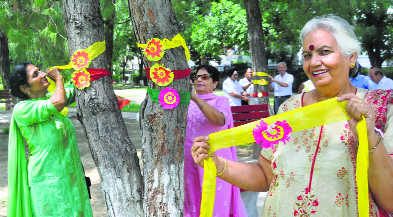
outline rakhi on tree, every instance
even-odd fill
[[[167,68],[162,65],[156,63],[150,68],[146,68],[145,70],[147,78],[152,81],[159,86],[168,86],[174,80],[182,79],[187,77],[191,74],[191,70],[190,68],[183,70],[171,70]]]
[[[208,141],[210,148],[209,155],[220,149],[238,146],[250,145],[256,142],[264,148],[270,148],[274,149],[277,144],[282,143],[284,144],[290,140],[291,133],[346,120],[351,120],[346,111],[346,101],[340,102],[335,98],[324,101],[269,117],[233,128],[213,133],[209,135]],[[369,211],[368,186],[368,164],[369,166],[367,128],[365,118],[362,116],[362,120],[358,122],[357,128],[359,139],[359,144],[356,162],[356,180],[358,192],[358,212],[360,217],[368,216]],[[200,212],[200,217],[212,217],[215,197],[216,175],[216,167],[214,161],[210,157],[204,160],[204,172],[202,188],[202,196]]]
[[[62,69],[73,69],[75,70],[72,76],[72,80],[74,84],[77,88],[81,90],[85,88],[90,86],[91,78],[90,73],[88,68],[92,60],[93,60],[104,52],[106,48],[105,45],[105,41],[99,41],[101,42],[96,42],[87,48],[82,50],[78,50],[74,52],[71,56],[71,60],[70,60],[69,64],[61,66],[54,66],[49,69],[55,68]],[[103,73],[106,74],[108,73]]]
[[[252,83],[255,84],[263,85],[267,85],[269,83],[264,79],[260,79],[262,80],[253,80]]]
[[[188,105],[190,101],[190,93],[188,92],[180,92],[174,89],[167,87],[165,89],[159,90],[148,88],[147,92],[153,102],[159,103],[163,108],[164,109],[172,109],[176,108],[179,104]]]
[[[190,53],[185,41],[183,37],[179,34],[177,34],[170,40],[166,38],[165,37],[162,41],[158,38],[153,38],[149,40],[146,44],[137,43],[137,46],[144,49],[143,53],[149,61],[155,62],[161,60],[161,59],[164,55],[166,50],[182,46],[184,49],[185,55],[188,62],[190,59]]]

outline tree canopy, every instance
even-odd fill
[[[356,33],[362,43],[363,52],[369,56],[371,64],[379,67],[383,61],[393,61],[393,9],[390,0],[333,0],[329,1],[313,0],[292,1],[288,0],[277,1],[259,0],[265,41],[266,56],[271,62],[284,61],[297,64],[295,60],[300,47],[298,36],[303,25],[312,17],[330,14],[335,14],[342,17],[355,26]],[[55,65],[62,65],[69,61],[67,38],[65,33],[61,1],[53,0],[5,0],[0,2],[0,29],[8,37],[11,65],[26,61],[31,61],[44,68]],[[173,7],[183,31],[184,36],[190,48],[193,60],[199,63],[203,59],[217,59],[225,52],[225,48],[237,47],[240,54],[249,55],[249,49],[246,14],[243,1],[239,0],[196,0],[192,1],[180,0],[172,0]],[[130,19],[127,0],[100,0],[101,10],[106,28],[109,22],[113,22],[113,55],[111,60],[115,77],[122,72],[126,62],[135,56],[141,59],[140,52],[136,47],[136,41]]]

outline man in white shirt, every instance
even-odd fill
[[[285,62],[282,62],[278,63],[277,68],[279,74],[274,77],[269,76],[271,83],[270,82],[271,88],[275,89],[274,90],[274,109],[275,115],[278,111],[278,109],[280,105],[292,95],[292,86],[294,79],[293,75],[290,74],[286,72],[287,68],[287,66]]]
[[[373,82],[374,81],[377,84],[376,89],[381,89],[386,90],[393,89],[393,80],[389,78],[388,78],[382,73],[381,69],[376,67],[373,67],[370,69],[369,76]]]
[[[231,68],[228,72],[228,78],[224,81],[223,86],[223,91],[225,96],[229,99],[230,105],[231,106],[241,106],[241,100],[249,101],[248,100],[247,93],[245,92],[243,88],[237,80],[238,78],[238,72],[234,69],[236,68]]]
[[[240,85],[241,85],[247,94],[247,96],[251,96],[253,94],[254,90],[254,85],[252,83],[252,74],[253,70],[251,68],[247,68],[245,75],[245,77],[239,80]],[[248,101],[246,101],[242,100],[242,105],[248,105]]]

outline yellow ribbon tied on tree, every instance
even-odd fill
[[[252,83],[254,84],[263,85],[267,85],[268,83],[269,82],[264,79],[259,79],[261,80],[253,80]]]
[[[266,118],[261,120],[270,125],[279,121],[285,122],[291,127],[292,132],[296,132],[328,124],[351,119],[346,112],[346,102],[339,102],[336,97],[321,102]],[[357,128],[359,139],[359,146],[357,156],[357,161],[356,178],[358,193],[358,209],[360,217],[367,217],[369,212],[368,189],[368,143],[366,123],[364,118],[358,123]],[[240,146],[249,145],[255,143],[255,139],[253,134],[253,130],[262,121],[255,121],[244,125],[210,134],[208,142],[210,146],[210,154],[220,149],[236,146]],[[216,166],[212,159],[209,158],[204,161],[204,172],[202,190],[202,197],[200,215],[202,217],[212,217],[215,197],[216,175]]]
[[[179,34],[177,34],[170,40],[166,38],[165,39],[161,40],[157,38],[153,38],[150,40],[145,44],[137,43],[137,46],[144,49],[144,53],[146,57],[149,61],[155,62],[160,60],[164,55],[166,50],[182,46],[184,49],[185,55],[188,62],[190,59],[190,52],[183,37]]]
[[[105,45],[105,41],[99,41],[101,42],[96,42],[87,48],[83,50],[79,50],[75,51],[71,57],[69,64],[61,66],[54,66],[50,69],[54,68],[63,69],[69,69],[73,68],[75,70],[79,70],[84,68],[88,68],[92,60],[93,60],[104,52],[106,48]]]
[[[87,48],[83,50],[78,50],[73,53],[70,60],[69,64],[61,66],[54,66],[49,69],[57,68],[61,70],[68,69],[73,69],[75,70],[72,76],[73,84],[79,89],[83,89],[90,86],[90,75],[88,71],[86,71],[92,61],[93,60],[104,52],[106,48],[105,41],[99,41],[101,42],[96,42]]]
[[[264,72],[256,72],[256,76],[264,76],[268,77],[270,75],[268,73]]]

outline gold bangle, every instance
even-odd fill
[[[217,176],[220,177],[223,175],[226,169],[227,165],[227,161],[228,160],[224,159],[224,167],[222,171],[221,172],[217,172]]]
[[[383,136],[379,135],[379,139],[375,146],[372,147],[369,151],[369,153],[371,153],[375,152],[382,139],[382,137]]]

